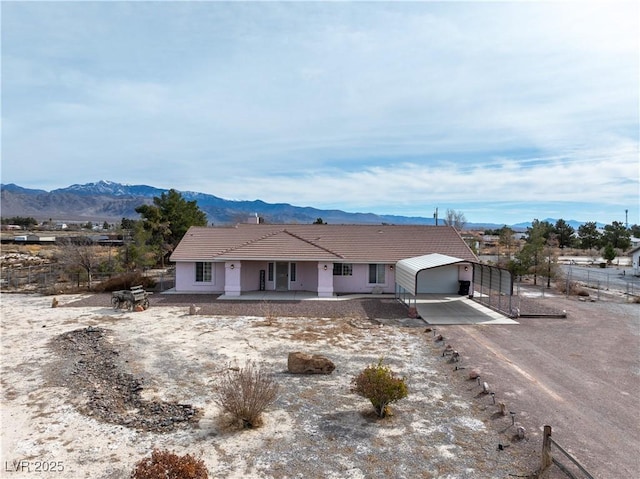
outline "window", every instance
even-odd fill
[[[295,282],[296,280],[296,263],[290,263],[290,281]]]
[[[269,263],[268,266],[268,281],[273,282],[274,280],[274,263]]]
[[[195,282],[212,282],[212,262],[196,262],[195,275]]]
[[[385,284],[385,264],[369,264],[369,284]]]
[[[350,276],[352,275],[353,265],[349,263],[334,263],[333,268],[333,275],[336,276]]]

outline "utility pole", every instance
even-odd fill
[[[434,216],[435,221],[435,225],[438,226],[438,207],[436,207],[435,211],[433,216]]]
[[[626,229],[630,228],[628,226],[628,209],[625,209],[625,227]]]

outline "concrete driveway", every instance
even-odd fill
[[[470,299],[466,296],[423,294],[416,297],[416,306],[418,313],[424,321],[431,325],[457,325],[480,324],[517,324],[519,323],[505,316]]]

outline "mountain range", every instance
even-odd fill
[[[24,188],[14,184],[0,184],[1,215],[5,218],[16,217],[32,217],[40,221],[51,219],[55,221],[68,222],[81,222],[85,221],[118,223],[123,218],[139,219],[140,215],[134,210],[142,204],[153,204],[153,197],[158,197],[169,190],[146,185],[130,185],[102,180],[94,183],[76,184],[67,187],[49,191]],[[352,213],[339,210],[324,210],[311,207],[302,207],[284,203],[267,203],[261,200],[247,201],[226,200],[210,194],[187,191],[179,191],[186,201],[195,201],[199,208],[206,213],[210,223],[218,225],[245,222],[249,216],[259,216],[269,223],[312,223],[320,218],[327,223],[336,224],[435,224],[435,219],[431,217],[411,217],[392,215],[379,215],[371,213]],[[479,223],[467,223],[466,227],[471,229],[500,228],[503,224]],[[525,229],[531,222],[509,225],[515,229]],[[571,220],[566,222],[576,228],[583,223]],[[547,219],[551,224],[556,222],[552,219]]]

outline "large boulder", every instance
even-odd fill
[[[299,352],[291,352],[288,356],[288,372],[295,374],[331,374],[335,367],[334,363],[326,357],[321,355],[310,354]]]

